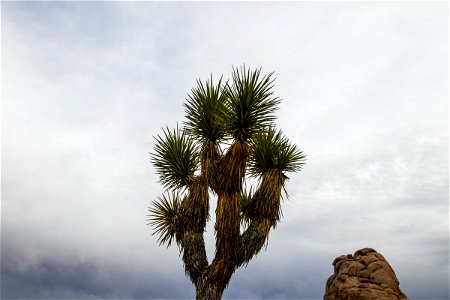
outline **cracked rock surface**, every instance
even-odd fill
[[[384,257],[374,249],[370,248],[366,248],[356,251],[354,254],[342,255],[333,260],[334,274],[327,280],[324,300],[367,300],[376,299],[380,300],[397,299],[407,299],[407,296],[399,289],[399,282],[394,271]]]

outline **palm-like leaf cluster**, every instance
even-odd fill
[[[252,150],[250,156],[249,172],[251,176],[258,177],[270,171],[277,170],[283,173],[288,172],[294,172],[299,171],[304,163],[306,157],[300,149],[296,145],[291,143],[283,134],[281,130],[277,131],[273,128],[267,128],[264,132],[257,135],[252,141],[251,146]]]
[[[158,240],[160,245],[167,243],[168,248],[171,244],[172,240],[175,238],[176,230],[178,224],[178,220],[181,213],[181,199],[180,194],[176,192],[172,192],[171,194],[165,194],[161,197],[158,197],[158,201],[153,201],[152,206],[149,210],[150,214],[150,220],[149,224],[154,227],[154,234],[159,234]]]
[[[197,79],[197,87],[192,89],[190,94],[184,104],[187,121],[184,123],[187,133],[199,140],[203,141],[207,140],[217,142],[225,138],[232,138],[243,141],[247,141],[256,134],[272,124],[275,119],[275,112],[280,101],[278,97],[273,97],[273,72],[265,76],[261,76],[261,69],[250,70],[244,66],[239,69],[233,68],[231,83],[227,82],[222,86],[222,78],[215,86],[213,82],[212,77],[204,83]]]
[[[260,73],[261,69],[251,71],[244,66],[239,70],[233,69],[232,77],[233,79],[231,84],[227,84],[224,91],[227,97],[227,101],[225,106],[224,121],[228,133],[235,139],[246,141],[253,137],[256,133],[260,132],[266,127],[270,126],[275,119],[275,113],[277,106],[280,102],[279,98],[273,96],[272,88],[273,84],[272,73],[261,78]]]
[[[195,171],[198,169],[198,156],[195,143],[189,136],[177,128],[172,131],[167,128],[163,132],[165,136],[156,136],[155,138],[156,142],[154,148],[155,153],[152,154],[152,162],[156,169],[156,171],[159,175],[160,181],[165,187],[172,189],[182,188],[188,185],[193,179]]]
[[[197,87],[192,89],[190,94],[184,104],[187,121],[184,123],[186,132],[201,141],[209,140],[210,141],[216,142],[222,139],[225,134],[223,127],[220,123],[220,115],[223,111],[223,107],[225,102],[225,98],[222,92],[222,80],[220,79],[217,85],[214,85],[212,77],[211,79],[204,84],[199,80],[197,80]]]

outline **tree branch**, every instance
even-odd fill
[[[252,220],[248,227],[241,236],[241,246],[239,250],[237,266],[241,266],[248,263],[261,249],[264,245],[268,237],[269,232],[271,227],[271,222],[269,218],[258,219]]]
[[[208,264],[203,233],[205,229],[207,221],[209,217],[209,201],[208,186],[203,185],[201,178],[195,178],[189,186],[189,193],[182,203],[182,212],[179,224],[176,234],[177,241],[183,253],[183,260],[186,273],[194,284],[207,268]]]
[[[246,212],[250,220],[250,224],[241,236],[241,246],[239,250],[239,256],[238,266],[246,264],[260,251],[267,239],[271,227],[275,227],[279,220],[281,211],[280,207],[281,193],[285,179],[282,173],[278,171],[268,171],[267,173],[263,174],[260,186],[251,199]]]
[[[179,244],[182,249],[183,253],[182,257],[186,273],[195,285],[197,281],[200,278],[207,268],[208,264],[203,233],[197,233],[190,231],[188,231],[183,233]]]

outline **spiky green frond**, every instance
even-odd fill
[[[271,170],[277,170],[283,173],[288,172],[294,172],[299,171],[304,163],[306,157],[300,149],[286,138],[281,131],[277,131],[273,128],[270,127],[263,133],[257,135],[251,142],[251,150],[249,168],[249,174],[256,177],[262,175]]]
[[[249,225],[251,220],[250,217],[251,202],[253,194],[253,192],[251,188],[248,191],[244,189],[242,190],[240,199],[241,217],[241,225],[245,226]]]
[[[194,174],[198,167],[198,155],[194,141],[186,134],[177,128],[172,131],[166,127],[162,136],[159,135],[155,137],[154,153],[151,153],[151,160],[159,175],[160,181],[165,187],[174,189],[183,187],[187,185],[192,181]]]
[[[159,236],[158,240],[160,245],[167,243],[167,247],[170,246],[172,241],[175,237],[177,225],[181,212],[181,198],[180,194],[176,192],[171,192],[173,193],[168,193],[158,198],[158,200],[152,202],[152,206],[148,209],[150,213],[149,217],[149,223],[154,229],[154,234],[158,234]]]
[[[234,68],[232,74],[232,82],[226,85],[224,91],[227,99],[223,121],[229,134],[235,139],[247,141],[264,128],[272,125],[275,118],[275,113],[277,106],[280,102],[279,98],[273,96],[272,88],[274,79],[272,79],[273,72],[262,77],[260,73],[261,69],[257,69],[252,71],[244,66],[239,69]]]
[[[223,108],[225,100],[224,94],[222,92],[222,80],[220,79],[216,86],[213,81],[212,77],[204,84],[199,80],[197,80],[197,87],[192,89],[190,94],[184,104],[187,121],[184,122],[186,132],[202,142],[206,140],[216,142],[223,138],[225,133],[219,122],[219,115],[223,112]]]

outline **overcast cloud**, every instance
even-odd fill
[[[275,92],[282,100],[276,125],[309,156],[304,170],[291,176],[287,186],[290,198],[283,203],[284,219],[271,234],[267,250],[235,273],[223,297],[230,299],[322,299],[326,280],[333,272],[331,264],[335,257],[366,247],[373,247],[384,255],[396,271],[402,290],[412,299],[449,299],[449,233],[448,24],[448,2],[52,2],[1,2],[2,53],[1,298],[81,299],[86,298],[157,299],[194,298],[194,288],[185,276],[178,249],[159,247],[146,222],[147,206],[163,192],[149,160],[155,135],[166,125],[172,127],[183,121],[183,102],[197,78],[206,79],[209,75],[229,77],[233,66],[263,67],[263,73],[276,72]],[[212,224],[208,229],[208,254],[213,252]]]

